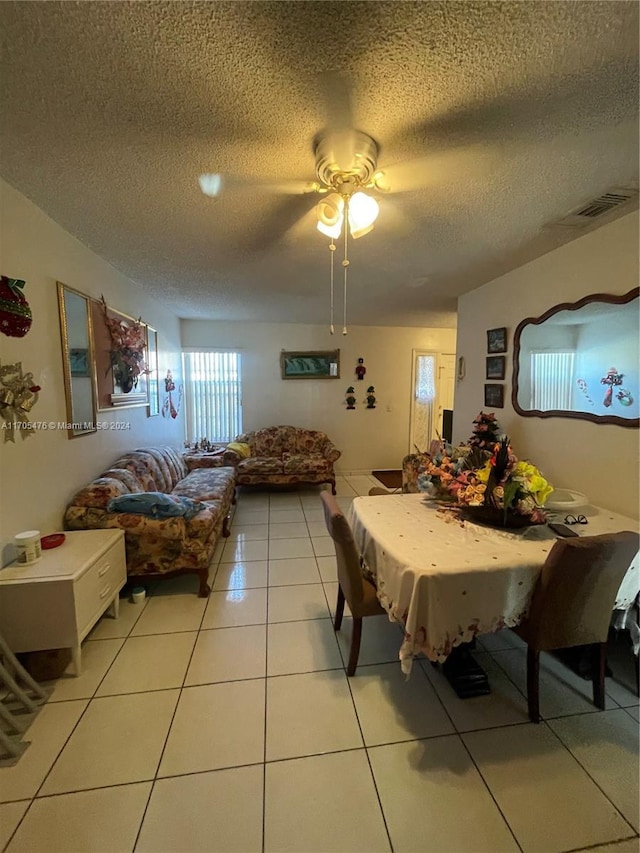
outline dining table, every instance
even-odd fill
[[[445,662],[457,646],[470,642],[479,635],[518,625],[527,612],[535,584],[550,550],[559,537],[546,523],[515,529],[495,528],[471,521],[458,510],[442,505],[420,493],[355,497],[347,514],[358,551],[377,588],[377,595],[390,620],[401,623],[404,631],[399,657],[403,672],[409,675],[415,655],[422,653],[433,662]],[[638,530],[638,521],[597,506],[587,506],[580,511],[586,523],[572,525],[570,529],[580,536]],[[634,602],[640,590],[640,556],[636,555],[625,575],[616,598],[615,609],[626,609]],[[549,521],[563,522],[565,516],[550,514]]]

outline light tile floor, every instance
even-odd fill
[[[196,597],[196,578],[183,577],[154,586],[142,606],[122,600],[120,620],[104,617],[84,644],[82,677],[63,676],[27,734],[31,745],[14,768],[0,768],[0,849],[13,853],[163,851],[296,851],[432,851],[436,853],[595,851],[614,853],[638,852],[638,697],[621,682],[608,679],[607,711],[598,712],[590,702],[590,686],[551,657],[543,656],[541,703],[544,722],[534,727],[526,717],[524,649],[510,631],[481,638],[477,655],[490,676],[492,695],[460,701],[436,667],[421,659],[407,682],[397,661],[401,629],[383,616],[365,620],[358,673],[350,680],[344,675],[351,628],[348,611],[337,637],[331,623],[337,588],[332,542],[326,535],[317,489],[296,493],[241,493],[228,540],[220,542],[211,565],[212,593],[208,601]],[[339,477],[338,490],[341,507],[377,483],[371,476]]]

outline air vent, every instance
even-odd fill
[[[585,227],[597,219],[605,216],[612,211],[638,197],[638,190],[634,188],[615,188],[588,202],[575,209],[562,219],[550,224],[550,227],[557,226]]]

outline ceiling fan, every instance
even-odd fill
[[[344,234],[344,258],[341,262],[344,279],[344,317],[342,333],[347,334],[346,318],[348,266],[348,235],[356,239],[372,231],[380,206],[370,191],[385,193],[390,191],[385,172],[378,169],[378,144],[369,134],[346,127],[322,132],[315,137],[313,144],[316,180],[307,182],[293,181],[277,184],[261,180],[247,180],[215,173],[202,174],[199,178],[200,187],[206,195],[217,199],[227,188],[250,186],[269,192],[324,196],[316,205],[317,229],[330,238],[330,285],[331,313],[330,330],[333,335],[335,240]]]
[[[363,190],[374,190],[384,193],[390,192],[390,188],[385,182],[385,172],[377,169],[378,145],[371,136],[362,131],[348,130],[333,130],[318,134],[314,141],[316,181],[289,181],[275,184],[267,181],[246,179],[214,173],[200,174],[199,181],[202,193],[216,199],[225,191],[234,187],[251,186],[270,192],[293,194],[328,194],[326,199],[318,203],[318,229],[329,236],[338,237],[343,219],[351,213],[350,232],[352,237],[357,238],[369,232],[374,225],[362,226],[369,218],[377,216],[377,203],[373,197],[366,194]]]

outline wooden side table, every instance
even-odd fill
[[[38,562],[27,567],[13,563],[0,571],[0,624],[3,636],[14,653],[59,648],[71,648],[76,676],[81,673],[81,642],[109,607],[115,619],[119,615],[119,593],[126,582],[126,562],[123,531],[112,529],[97,530],[67,531],[65,542],[57,548],[45,551]]]

